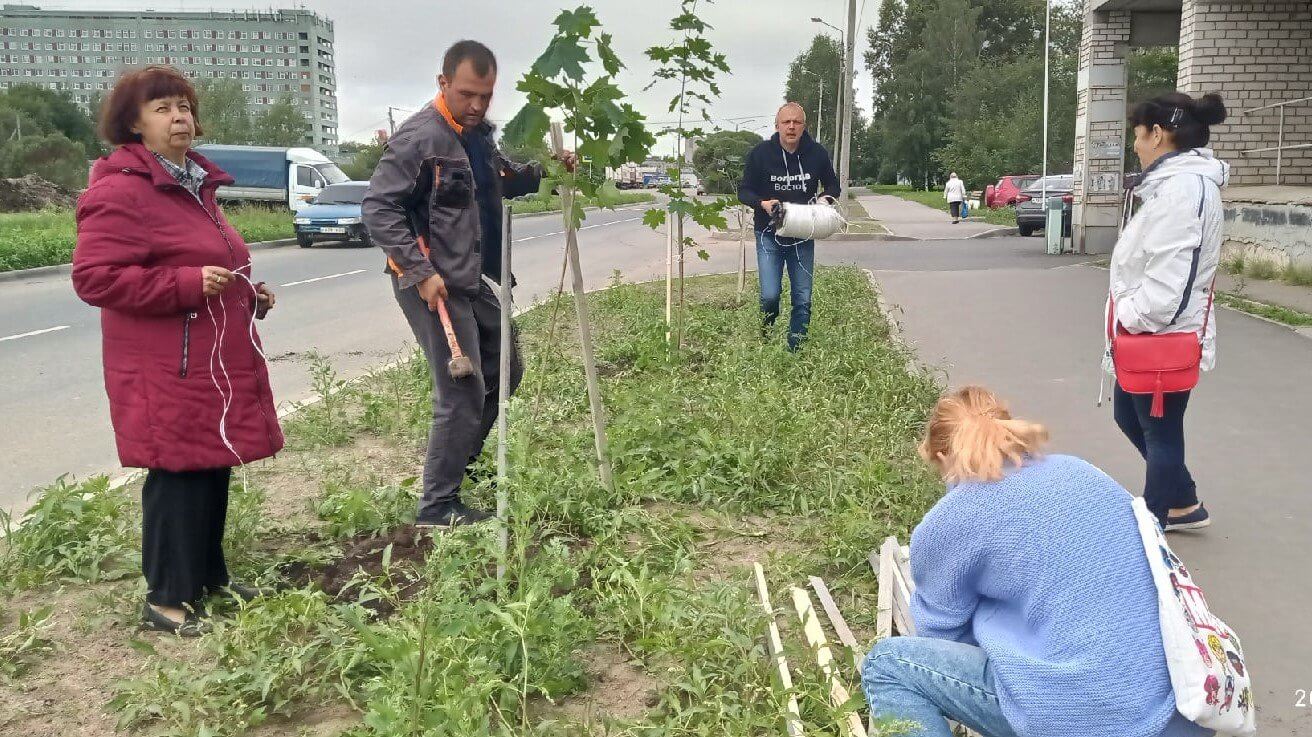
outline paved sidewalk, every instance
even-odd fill
[[[874,194],[859,194],[857,199],[871,217],[885,225],[892,234],[922,240],[934,240],[967,238],[986,232],[999,229],[999,225],[966,221],[953,225],[946,202],[941,210],[890,195]]]
[[[1312,607],[1312,587],[1307,585],[1307,563],[1312,560],[1312,491],[1306,458],[1312,389],[1308,382],[1312,343],[1288,329],[1223,308],[1218,313],[1218,368],[1203,378],[1187,414],[1188,461],[1215,522],[1208,530],[1171,536],[1172,543],[1201,581],[1216,612],[1241,633],[1253,673],[1261,734],[1312,737],[1312,710],[1296,706],[1296,691],[1312,687],[1312,643],[1304,624]],[[1052,451],[1079,455],[1098,465],[1135,493],[1141,492],[1145,465],[1115,426],[1108,403],[1096,408],[1102,336],[1100,317],[1108,272],[1081,264],[1079,257],[1044,257],[1036,239],[998,238],[955,242],[866,244],[859,248],[826,249],[821,258],[828,263],[853,262],[875,270],[887,302],[922,362],[945,375],[947,384],[984,383],[1008,399],[1017,414],[1045,423],[1052,433]]]

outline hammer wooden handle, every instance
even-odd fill
[[[463,357],[463,353],[461,349],[454,331],[447,308],[445,299],[439,298],[437,304],[439,318],[443,327],[450,351],[453,359]]]

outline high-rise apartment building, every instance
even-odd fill
[[[214,12],[45,10],[35,6],[7,4],[0,6],[0,90],[26,83],[67,92],[85,106],[107,91],[124,68],[154,64],[172,65],[194,79],[239,79],[255,113],[289,95],[313,128],[309,143],[322,148],[335,148],[338,140],[338,114],[333,22],[313,12],[297,9],[284,10]]]

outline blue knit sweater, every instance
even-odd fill
[[[989,656],[1003,713],[1019,737],[1182,737],[1211,734],[1176,713],[1160,631],[1156,593],[1127,492],[1103,472],[1077,457],[1054,455],[1031,461],[999,482],[957,484],[937,503],[911,535],[910,570],[916,585],[911,611],[920,635],[979,645]]]

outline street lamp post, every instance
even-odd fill
[[[834,143],[832,151],[835,169],[838,169],[841,159],[840,149],[842,145],[842,123],[847,95],[841,82],[847,68],[846,45],[843,40],[845,35],[842,30],[818,17],[812,17],[811,21],[825,26],[839,33],[841,62],[840,69],[840,82],[835,97],[835,120]]]
[[[854,106],[851,98],[853,82],[853,67],[855,50],[856,8],[856,0],[848,0],[847,32],[841,36],[843,40],[843,61],[841,71],[841,83],[838,97],[839,101],[839,121],[842,130],[835,148],[841,150],[841,155],[837,155],[841,198],[846,199],[849,195],[851,131]],[[819,18],[812,18],[812,21],[840,30]]]

